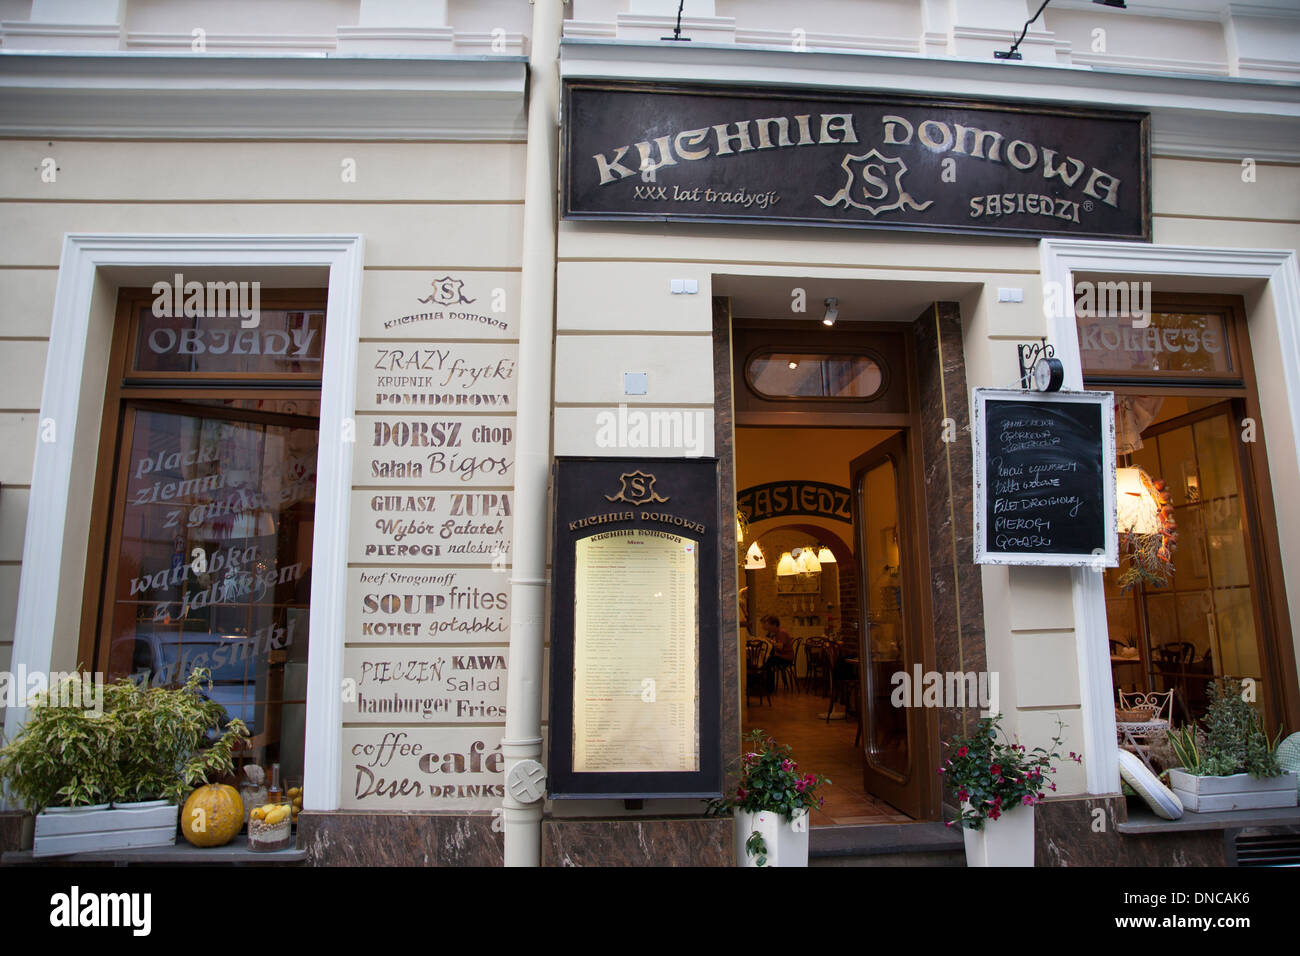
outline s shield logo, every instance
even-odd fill
[[[463,294],[463,281],[447,276],[439,279],[432,280],[433,294],[427,297],[417,299],[419,303],[426,304],[433,303],[442,305],[465,304],[471,304],[477,300],[466,298]]]
[[[633,505],[666,502],[669,498],[658,494],[654,489],[655,476],[638,471],[622,474],[620,478],[620,488],[617,494],[613,496],[604,496],[609,502],[620,501]]]
[[[906,208],[922,211],[932,204],[933,200],[919,204],[904,190],[901,180],[908,167],[901,159],[885,157],[873,148],[869,153],[858,156],[846,154],[841,165],[846,174],[846,183],[830,200],[818,195],[814,197],[825,206],[862,209],[873,216],[886,212]]]

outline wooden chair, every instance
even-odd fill
[[[1116,717],[1117,734],[1121,746],[1137,755],[1152,772],[1157,772],[1151,765],[1148,753],[1151,745],[1166,736],[1171,727],[1174,702],[1174,690],[1167,691],[1135,692],[1120,691]]]
[[[805,690],[811,687],[814,681],[825,681],[829,675],[829,663],[827,653],[828,642],[824,638],[814,637],[807,639],[803,645],[805,657]]]
[[[771,704],[770,673],[765,666],[772,647],[767,641],[752,639],[746,642],[746,659],[747,663],[746,686],[746,704],[748,705],[750,696],[757,694],[760,705],[765,695]]]
[[[1195,652],[1194,645],[1188,642],[1170,642],[1154,648],[1155,653],[1160,661],[1172,664],[1185,664],[1192,662]]]
[[[793,656],[789,661],[773,660],[770,668],[772,672],[774,682],[778,681],[788,689],[794,689],[797,685],[797,674],[796,667],[802,638],[794,638],[793,643]]]
[[[845,706],[845,717],[851,716],[856,708],[859,690],[859,678],[856,664],[847,663],[851,659],[856,659],[856,651],[852,645],[842,645],[828,653],[830,681],[830,697],[826,718],[828,724],[837,701]]]

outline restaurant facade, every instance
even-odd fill
[[[168,679],[210,666],[214,697],[251,728],[249,759],[304,782],[298,841],[314,865],[730,865],[733,823],[704,813],[756,726],[835,768],[821,829],[937,824],[954,813],[937,772],[945,740],[993,710],[1021,741],[1071,750],[1037,816],[1038,865],[1225,863],[1223,831],[1126,832],[1116,744],[1116,691],[1171,691],[1178,724],[1203,715],[1212,677],[1249,677],[1267,727],[1300,730],[1300,515],[1287,505],[1300,494],[1300,13],[1262,4],[1107,5],[1055,0],[1004,59],[1037,4],[999,0],[759,3],[648,0],[500,3],[261,5],[32,0],[0,17],[5,232],[0,363],[0,663],[11,675],[80,670]],[[983,397],[1011,401],[1049,346],[1063,394],[1107,393],[1111,427],[1096,438],[1119,502],[1080,493],[1066,522],[1004,497],[990,462]],[[1140,474],[1163,481],[1181,538],[1166,587],[1123,582],[1115,530],[1136,528],[1123,492]],[[748,680],[748,646],[771,614],[806,648],[828,641],[851,666],[838,677],[806,652],[765,702]],[[5,850],[23,843],[23,815],[1,814]],[[2,700],[7,739],[21,728],[22,703]]]

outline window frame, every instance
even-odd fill
[[[182,380],[175,374],[143,379],[131,370],[131,358],[140,310],[157,298],[149,288],[125,288],[118,291],[99,441],[77,652],[78,666],[93,662],[95,670],[107,674],[112,639],[106,628],[112,619],[113,587],[118,572],[120,537],[115,528],[115,516],[121,514],[129,457],[122,449],[129,419],[143,403],[162,402],[180,410],[184,399],[239,398],[295,398],[320,403],[322,375],[247,373],[191,373]],[[300,288],[264,290],[260,299],[263,308],[326,312],[326,289]],[[209,415],[218,415],[237,420],[306,425],[309,420],[320,428],[319,404],[317,416],[290,416],[214,406],[188,406]]]
[[[743,368],[744,378],[747,388],[758,398],[766,402],[865,403],[873,402],[888,392],[891,382],[890,367],[886,360],[873,350],[859,346],[823,349],[803,349],[796,346],[762,345],[749,353],[745,358]],[[872,393],[863,396],[774,394],[763,391],[756,384],[752,371],[754,363],[764,358],[786,353],[801,356],[833,358],[862,358],[874,364],[880,373],[880,383]]]
[[[1151,312],[1211,312],[1223,315],[1240,380],[1197,380],[1178,376],[1162,377],[1155,371],[1136,376],[1091,375],[1082,369],[1083,386],[1086,390],[1105,389],[1120,395],[1131,394],[1210,398],[1236,402],[1256,424],[1257,435],[1239,454],[1248,563],[1255,574],[1256,600],[1254,610],[1261,653],[1261,668],[1271,687],[1265,719],[1270,727],[1287,722],[1288,702],[1295,689],[1294,670],[1288,672],[1286,646],[1292,639],[1278,536],[1266,531],[1277,526],[1254,361],[1250,345],[1244,299],[1238,295],[1199,293],[1152,293]],[[1110,638],[1103,593],[1101,620]],[[1113,670],[1109,675],[1113,695]]]

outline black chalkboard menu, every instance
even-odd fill
[[[975,465],[974,546],[976,563],[1106,567],[1117,565],[1113,392],[1038,392],[1003,389],[976,389],[974,396]]]

